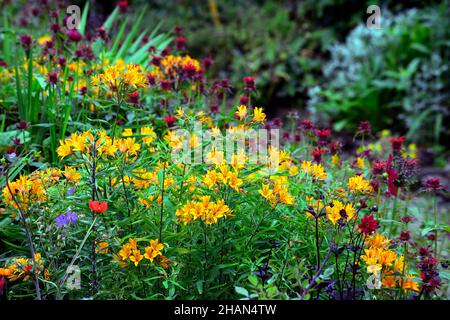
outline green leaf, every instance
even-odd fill
[[[103,27],[106,31],[110,31],[111,27],[119,12],[119,9],[117,5],[116,7],[107,19],[103,25]]]
[[[249,295],[248,291],[244,288],[243,287],[235,286],[235,289],[236,293],[237,293],[246,297],[250,296]]]
[[[88,14],[89,8],[89,1],[86,1],[85,7],[84,7],[81,19],[79,26],[79,32],[83,35],[85,34],[85,30],[87,23]]]
[[[204,281],[200,280],[196,282],[196,287],[200,295],[201,294],[203,293],[203,282]]]

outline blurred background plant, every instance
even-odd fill
[[[331,59],[322,68],[324,78],[321,85],[310,88],[308,109],[316,120],[336,120],[334,129],[355,128],[361,120],[369,120],[375,129],[390,127],[396,130],[405,132],[408,139],[418,143],[443,143],[448,136],[448,132],[443,123],[448,122],[449,90],[449,68],[448,64],[450,31],[448,17],[450,13],[448,5],[418,10],[412,9],[404,13],[395,15],[388,11],[383,11],[383,28],[378,30],[371,30],[362,24],[352,30],[344,43],[334,43],[330,49]]]

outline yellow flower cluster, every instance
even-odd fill
[[[398,284],[399,286],[402,285],[402,289],[407,290],[419,291],[417,282],[413,281],[411,275],[406,275],[402,280],[402,276],[407,268],[406,264],[403,256],[398,256],[396,252],[389,249],[390,240],[379,234],[373,234],[364,244],[370,248],[364,250],[365,254],[360,257],[367,264],[367,273],[377,274],[380,276],[382,284],[386,287],[394,287]]]
[[[33,273],[33,259],[29,258],[19,257],[21,258],[14,258],[8,263],[6,268],[0,268],[0,276],[7,276],[10,281],[14,281],[23,277],[23,281],[27,281],[31,277]],[[36,270],[39,275],[44,269],[44,267],[40,253],[35,253]],[[48,281],[48,271],[45,276]]]
[[[160,251],[164,248],[164,244],[161,243],[156,239],[149,242],[150,245],[144,248],[144,255],[140,250],[137,245],[137,240],[133,238],[130,238],[127,243],[124,244],[114,259],[118,261],[124,266],[128,265],[130,260],[137,268],[138,265],[144,258],[150,260],[148,261],[153,262],[156,257],[162,257],[162,252]]]
[[[18,209],[16,202],[13,197],[14,196],[23,211],[27,211],[29,207],[32,203],[45,201],[47,198],[47,189],[53,185],[54,185],[64,179],[67,185],[72,185],[78,182],[82,175],[73,167],[66,166],[65,170],[61,170],[53,168],[44,170],[38,170],[27,176],[26,175],[22,175],[14,181],[8,183],[10,187],[6,186],[2,189],[3,202],[8,205]]]
[[[327,174],[321,164],[312,164],[311,161],[303,161],[301,165],[301,170],[309,175],[313,176],[316,179],[321,181],[327,178]]]
[[[196,220],[201,219],[207,224],[212,224],[217,223],[219,218],[228,217],[232,217],[231,210],[228,206],[224,204],[224,200],[219,200],[216,202],[211,201],[210,196],[201,196],[198,201],[188,201],[185,205],[180,208],[176,210],[176,215],[179,222],[186,224]]]
[[[102,130],[95,133],[88,131],[80,133],[73,133],[70,137],[60,141],[60,145],[57,149],[58,156],[62,159],[77,152],[84,154],[88,154],[91,152],[95,140],[96,152],[98,157],[106,156],[115,157],[118,151],[122,154],[133,156],[136,156],[141,148],[140,144],[136,142],[136,138],[132,137],[133,131],[127,128],[122,132],[122,138],[116,139],[114,140],[106,134],[106,131]],[[147,126],[140,129],[140,135],[144,144],[149,145],[156,139],[156,134],[153,130],[153,128]],[[153,151],[152,147],[149,151]]]
[[[258,123],[264,123],[264,122],[266,118],[266,114],[264,113],[262,108],[255,107],[253,110],[253,117],[252,121]],[[241,121],[244,120],[247,114],[247,106],[243,105],[239,105],[235,114]]]
[[[233,189],[238,192],[240,191],[240,187],[243,183],[242,179],[238,178],[238,170],[229,170],[228,165],[218,165],[218,171],[214,170],[208,170],[204,176],[202,181],[210,190],[216,186],[221,183]]]
[[[115,65],[110,66],[104,69],[104,73],[94,75],[91,79],[91,85],[96,86],[105,86],[113,91],[117,91],[122,88],[126,90],[141,88],[147,87],[147,79],[143,71],[141,66],[136,64],[127,64],[126,66],[122,60],[118,60]]]
[[[169,75],[176,75],[178,71],[188,66],[190,66],[197,72],[201,70],[201,66],[199,61],[195,59],[194,59],[187,55],[185,56],[180,56],[168,55],[161,60],[161,68],[162,66],[164,72]]]
[[[269,184],[262,184],[261,189],[258,190],[262,197],[268,200],[271,206],[274,207],[279,203],[282,203],[288,205],[294,205],[295,198],[288,192],[286,185],[288,185],[288,178],[284,176],[275,176],[271,177],[273,184],[273,189],[271,189]]]
[[[371,186],[369,181],[364,179],[362,175],[356,175],[358,176],[350,177],[348,180],[348,187],[351,191],[364,194],[370,193],[373,191],[373,187]]]

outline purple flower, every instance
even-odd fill
[[[55,219],[56,222],[58,227],[63,227],[69,222],[67,218],[64,214],[60,214],[62,215],[57,216]]]
[[[77,222],[78,218],[78,217],[77,213],[69,211],[66,214],[66,218],[71,224],[75,224]]]
[[[73,186],[67,191],[67,195],[73,195],[74,193],[74,186]]]

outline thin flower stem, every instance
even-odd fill
[[[317,271],[320,267],[320,262],[321,264],[320,257],[320,250],[319,241],[318,224],[318,216],[316,216],[315,219],[315,229],[316,245],[317,263]]]
[[[126,186],[125,185],[124,176],[125,158],[125,154],[123,157],[121,171],[121,176],[122,188],[123,188],[126,200],[127,210],[129,219],[131,217],[131,213],[130,209],[129,198]],[[130,223],[130,230],[131,228],[131,221]]]
[[[438,233],[437,226],[438,219],[437,218],[437,195],[435,191],[434,193],[434,201],[433,203],[434,219],[435,237],[434,242],[434,251],[436,258],[438,257],[437,244]]]
[[[206,283],[206,278],[207,260],[207,229],[206,222],[203,222],[204,228],[204,255],[203,274],[203,283],[202,298],[205,299]]]
[[[396,218],[397,208],[397,196],[395,196],[393,201],[393,205],[391,217],[391,221],[389,229],[389,238],[391,238],[394,230],[394,222]]]
[[[162,231],[163,219],[164,201],[164,190],[165,178],[166,168],[166,164],[164,161],[163,167],[163,171],[161,191],[161,200],[160,215],[159,234],[159,242],[162,243]]]
[[[93,278],[92,282],[91,287],[93,295],[97,292],[97,281],[96,258],[96,227],[94,222],[93,224],[93,228],[91,244],[91,251],[92,273]],[[95,202],[96,190],[96,169],[97,163],[96,159],[97,155],[96,144],[95,138],[94,140],[92,149],[93,155],[92,159],[91,186],[92,189],[91,200]],[[96,218],[94,210],[92,213],[92,219],[95,223]]]
[[[403,295],[403,288],[404,280],[405,270],[407,254],[408,254],[407,247],[407,242],[405,242],[404,245],[404,257],[402,269],[401,280],[401,284],[399,290],[399,299],[402,299]]]

